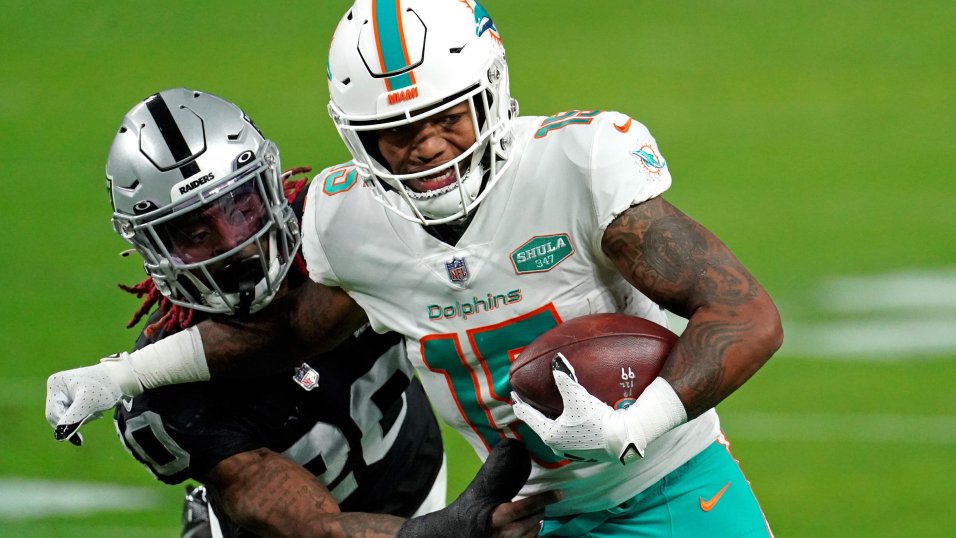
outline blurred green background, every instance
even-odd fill
[[[956,3],[945,1],[654,2],[595,0],[485,0],[508,47],[513,90],[524,114],[547,115],[569,109],[615,109],[629,113],[654,132],[676,182],[666,197],[722,237],[777,299],[785,320],[788,341],[777,357],[720,407],[723,426],[778,536],[956,536],[956,512],[950,504],[956,467],[956,252]],[[123,114],[139,100],[159,90],[180,85],[217,93],[240,104],[282,151],[284,165],[325,166],[348,158],[326,114],[325,58],[332,30],[349,3],[343,0],[263,2],[160,2],[1,0],[0,5],[0,223],[0,451],[0,536],[176,536],[182,489],[160,485],[122,450],[109,419],[88,424],[84,448],[55,443],[43,416],[45,376],[129,347],[135,333],[123,327],[139,303],[115,287],[144,277],[137,259],[117,256],[126,245],[111,232],[103,172],[107,150]],[[456,434],[448,434],[453,493],[459,491],[476,467],[476,458]]]

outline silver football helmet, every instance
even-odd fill
[[[112,221],[115,230],[143,256],[146,270],[160,292],[176,304],[210,313],[243,314],[258,311],[273,299],[291,264],[300,242],[298,223],[282,189],[278,149],[236,105],[208,93],[178,88],[154,94],[132,108],[125,116],[111,147],[106,167],[107,186],[114,210]]]
[[[427,225],[462,219],[479,204],[509,166],[513,120],[517,113],[517,103],[510,97],[508,71],[501,39],[489,13],[475,0],[357,0],[340,22],[331,42],[327,73],[331,99],[328,111],[353,157],[356,166],[378,201],[404,218]],[[476,141],[457,158],[433,168],[410,174],[398,174],[388,168],[377,147],[377,132],[420,121],[464,102],[468,103]],[[446,173],[452,169],[455,181],[435,191],[417,192],[405,182]]]

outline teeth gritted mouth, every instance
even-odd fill
[[[421,200],[431,198],[449,192],[457,186],[454,167],[452,166],[443,171],[437,173],[433,175],[405,181],[406,190],[410,197]]]

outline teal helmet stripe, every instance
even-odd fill
[[[375,13],[374,21],[378,47],[383,70],[386,73],[402,70],[409,66],[401,25],[399,18],[400,0],[377,0],[374,7]],[[406,88],[414,83],[410,72],[386,78],[386,85],[390,91]]]

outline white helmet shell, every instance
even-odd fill
[[[510,97],[504,49],[497,28],[485,9],[475,0],[357,0],[339,23],[331,44],[327,70],[331,100],[328,111],[366,181],[372,186],[378,200],[403,217],[425,224],[435,224],[460,219],[473,210],[506,169],[512,128],[518,105]],[[375,132],[415,122],[468,101],[477,142],[451,162],[414,174],[393,174],[377,150]],[[457,182],[438,192],[417,193],[404,186],[404,181],[436,174],[454,166]]]

